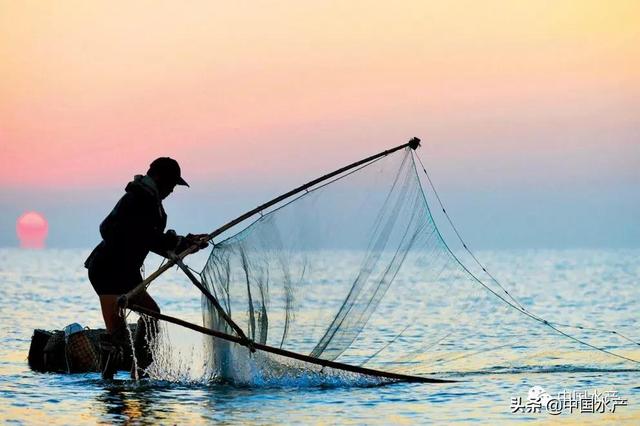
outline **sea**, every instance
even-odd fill
[[[586,369],[527,370],[462,376],[456,383],[436,384],[391,383],[374,385],[348,380],[333,384],[299,381],[276,383],[237,383],[190,380],[182,376],[134,381],[123,371],[112,381],[103,381],[98,373],[78,374],[40,373],[29,369],[27,356],[34,329],[59,330],[72,323],[95,329],[104,327],[98,302],[82,265],[89,250],[29,250],[5,248],[0,250],[0,419],[3,424],[251,424],[509,424],[527,422],[550,424],[640,424],[640,365],[631,362],[621,369]],[[620,327],[631,340],[640,341],[640,249],[573,249],[569,250],[510,250],[477,252],[478,257],[492,267],[493,274],[512,283],[519,279],[512,291],[527,293],[524,302],[533,308],[544,309],[546,316],[589,323],[590,316],[597,314],[598,324],[615,329]],[[172,270],[151,286],[150,291],[165,313],[202,324],[201,296],[180,271]],[[569,400],[560,410],[538,409],[533,405],[526,405],[529,396],[546,392],[549,398]],[[147,273],[159,266],[160,258],[150,258],[146,265]],[[202,266],[203,255],[189,260],[195,270]],[[627,354],[640,358],[640,348]],[[537,299],[545,301],[543,306],[536,306]]]

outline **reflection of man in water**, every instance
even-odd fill
[[[111,212],[100,225],[101,242],[96,247],[85,262],[91,284],[99,297],[107,333],[102,339],[101,368],[104,378],[112,378],[117,368],[117,355],[128,342],[124,319],[120,316],[117,301],[119,296],[131,290],[143,280],[140,271],[149,251],[167,257],[169,252],[179,252],[194,244],[201,242],[204,235],[188,235],[184,237],[178,235],[172,230],[165,232],[167,217],[162,205],[162,200],[172,193],[176,185],[190,186],[181,176],[181,171],[177,161],[167,157],[161,157],[152,162],[146,175],[138,175],[125,187],[125,193]],[[155,331],[155,324],[150,324],[148,331],[143,321],[138,321],[138,329],[135,340],[135,353],[140,371],[136,372],[132,371],[132,376],[143,371],[151,362],[151,355],[144,343]],[[129,302],[160,313],[158,305],[147,292],[143,291]]]

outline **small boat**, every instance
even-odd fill
[[[84,328],[75,322],[61,330],[51,330],[35,329],[31,341],[28,357],[28,365],[32,370],[40,372],[76,373],[100,372],[100,336],[107,331],[103,329],[94,329]],[[130,347],[125,347],[117,366],[119,371],[130,371],[132,362],[132,352]],[[129,328],[133,336],[135,336],[136,324],[130,324]]]

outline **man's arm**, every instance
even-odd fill
[[[209,234],[187,234],[187,236],[182,236],[178,235],[172,230],[168,230],[165,235],[169,234],[174,236],[177,240],[172,247],[167,248],[163,245],[153,247],[151,250],[155,253],[164,257],[168,257],[168,251],[172,251],[177,254],[178,254],[190,247],[194,245],[198,246],[197,251],[208,246],[207,238]]]
[[[155,233],[152,232],[149,239],[150,243],[149,247],[151,251],[159,255],[167,258],[169,257],[168,252],[171,251],[178,252],[185,244],[185,238],[179,235],[173,230],[169,230],[165,232]]]

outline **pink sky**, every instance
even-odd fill
[[[506,172],[523,183],[542,166],[551,177],[573,183],[603,175],[619,183],[637,179],[640,94],[640,4],[636,1],[532,1],[407,2],[374,6],[367,2],[143,2],[27,1],[5,3],[0,19],[0,188],[41,188],[119,186],[160,154],[177,157],[191,182],[202,183],[238,178],[243,181],[288,178],[294,186],[307,170],[322,172],[418,135],[426,141],[423,153],[440,163],[447,181],[462,180],[461,173],[479,162],[492,165],[477,171],[483,179],[499,184]]]
[[[474,246],[502,247],[637,246],[640,173],[640,9],[639,1],[562,0],[397,2],[263,1],[254,2],[64,1],[4,1],[0,19],[0,245],[16,245],[15,220],[27,210],[41,211],[50,222],[50,245],[57,247],[88,247],[96,243],[97,227],[134,173],[144,172],[152,158],[169,155],[179,160],[192,189],[178,191],[166,204],[171,227],[183,232],[205,232],[281,192],[352,161],[418,136],[424,140],[420,152],[462,230]]]

